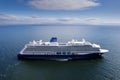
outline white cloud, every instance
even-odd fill
[[[102,24],[107,25],[120,25],[120,19],[104,19],[102,22]]]
[[[14,15],[0,14],[0,23],[1,25],[12,24],[72,24],[87,25],[120,25],[120,19],[108,19],[94,18],[79,18],[73,17],[69,18],[71,17],[61,18],[44,18],[37,16],[20,16]]]
[[[48,10],[80,10],[91,7],[99,6],[101,4],[95,1],[97,0],[29,0],[28,4],[32,7],[39,9]]]
[[[85,20],[85,24],[86,23],[88,24],[99,25],[103,24],[103,20],[99,18],[86,18]]]
[[[44,18],[36,16],[22,16],[12,15],[4,14],[0,14],[0,24],[43,24],[47,23],[45,24],[50,23],[56,23],[59,21],[55,18]]]

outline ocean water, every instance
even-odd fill
[[[0,80],[120,80],[120,26],[67,26],[58,26],[38,25],[40,26],[16,25],[11,26],[7,25],[9,26],[0,26]],[[41,39],[45,41],[49,41],[49,39],[54,36],[58,37],[58,41],[61,42],[67,42],[68,40],[75,39],[81,40],[83,38],[90,42],[100,44],[102,48],[108,49],[110,52],[103,55],[102,54],[102,58],[89,60],[67,61],[63,62],[57,61],[42,61],[38,60],[32,61],[24,60],[22,61],[17,59],[17,55],[24,46],[24,45],[30,41],[35,40],[39,40]]]

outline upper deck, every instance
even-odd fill
[[[66,42],[68,43],[60,43],[56,41],[58,40],[52,40],[54,41],[50,40],[50,42],[44,42],[41,40],[37,41],[33,40],[32,42],[28,42],[30,43],[25,45],[28,46],[90,46],[94,48],[100,48],[100,45],[94,44],[93,42],[93,44],[87,41],[84,40],[86,39],[83,39],[80,41],[72,39],[73,40]]]

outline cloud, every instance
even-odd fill
[[[98,25],[103,24],[103,20],[99,18],[86,18],[85,21],[85,23],[90,24]]]
[[[44,18],[37,16],[22,16],[14,15],[4,14],[0,14],[0,24],[41,24],[50,23],[54,23],[59,22],[55,19],[57,18]]]
[[[81,10],[91,7],[99,6],[101,4],[95,1],[97,0],[29,0],[28,3],[31,7],[44,10]]]
[[[108,19],[94,18],[84,18],[72,17],[68,17],[64,18],[66,17],[62,18],[45,18],[37,16],[20,16],[16,15],[4,14],[0,14],[0,23],[1,25],[5,25],[8,24],[6,25],[11,24],[73,24],[77,25],[75,24],[80,25],[120,25],[120,20],[118,19]]]

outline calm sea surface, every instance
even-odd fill
[[[120,80],[120,27],[118,26],[27,26],[19,25],[16,25],[12,26],[0,26],[0,80]],[[30,41],[35,40],[39,40],[41,39],[45,41],[49,41],[49,39],[54,36],[58,37],[58,41],[61,42],[67,42],[68,40],[75,39],[82,40],[80,39],[84,38],[89,41],[95,43],[100,44],[102,48],[108,49],[110,52],[103,55],[103,57],[99,59],[88,60],[68,61],[64,62],[54,61],[39,61],[41,60],[33,61],[21,61],[17,60],[17,55],[24,46],[24,45]]]

